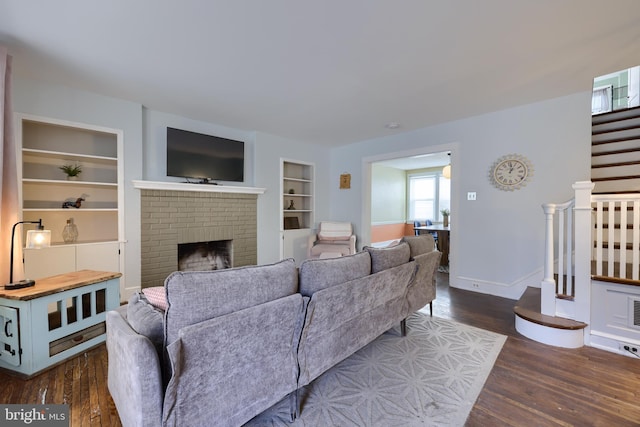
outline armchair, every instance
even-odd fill
[[[309,236],[308,245],[308,258],[320,258],[337,257],[356,253],[355,242],[356,244],[356,237],[353,233],[351,222],[329,222],[325,221],[319,223],[318,233]]]

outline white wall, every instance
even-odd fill
[[[371,203],[371,223],[374,225],[401,223],[406,222],[406,171],[384,166],[375,163],[372,168]]]
[[[544,221],[541,204],[547,202],[562,202],[572,197],[571,183],[590,179],[590,146],[591,142],[590,89],[588,85],[582,93],[456,121],[411,132],[365,141],[334,149],[331,154],[332,175],[346,171],[352,174],[352,190],[350,194],[331,190],[331,214],[334,219],[352,221],[361,229],[369,225],[362,222],[368,217],[362,213],[370,207],[368,161],[389,157],[396,153],[452,149],[452,217],[450,280],[452,286],[518,299],[525,286],[538,286],[542,275],[544,240]],[[535,170],[533,178],[522,190],[506,192],[495,189],[488,180],[489,168],[498,157],[510,153],[522,154],[531,160]],[[477,201],[466,201],[468,191],[477,192]]]
[[[13,107],[15,113],[22,113],[124,130],[124,194],[125,204],[124,209],[125,263],[122,283],[121,293],[124,299],[132,289],[139,288],[140,278],[140,199],[138,190],[133,188],[131,181],[142,178],[142,106],[138,103],[112,98],[35,81],[23,79],[13,76]]]

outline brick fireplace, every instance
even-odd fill
[[[180,190],[145,189],[143,185],[137,185],[141,190],[141,288],[163,285],[164,281],[169,274],[178,270],[178,245],[183,244],[216,241],[231,241],[230,247],[232,252],[233,267],[257,264],[257,193],[236,193],[228,191],[196,191],[204,187],[193,184],[174,184],[169,187],[180,186]]]

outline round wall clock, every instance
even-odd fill
[[[526,157],[516,154],[510,154],[498,158],[493,164],[489,172],[489,177],[493,185],[500,190],[511,191],[523,188],[533,175],[533,165]]]

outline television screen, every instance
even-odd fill
[[[167,176],[199,179],[201,182],[216,181],[244,182],[244,142],[167,127]]]

